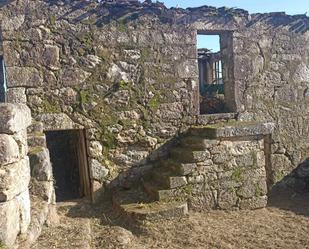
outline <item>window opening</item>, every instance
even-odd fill
[[[220,35],[210,35],[198,34],[197,38],[198,54],[199,79],[200,93],[200,114],[205,114],[222,113],[227,111],[224,98],[225,90],[224,83],[225,85],[224,72],[224,66],[223,57],[220,44],[221,43],[221,39]]]

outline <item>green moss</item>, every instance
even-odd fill
[[[189,184],[185,186],[182,190],[185,195],[192,195],[193,191],[193,185]]]
[[[127,32],[127,28],[124,20],[118,20],[117,25],[117,29],[118,31],[123,33]]]
[[[80,101],[81,104],[86,104],[90,102],[91,100],[92,94],[88,91],[83,89],[79,91]]]
[[[232,175],[232,179],[237,182],[241,182],[242,180],[242,170],[239,166],[239,168],[236,168]]]
[[[51,15],[50,17],[49,15],[49,23],[51,26],[55,26],[56,24],[56,20],[57,20],[55,15]]]
[[[154,93],[154,95],[150,101],[149,101],[147,105],[152,111],[156,111],[158,108],[163,99],[163,96],[160,91],[158,91],[153,88],[149,89],[146,90],[149,91],[150,91]]]
[[[7,248],[4,244],[4,243],[0,241],[0,249],[7,249]]]
[[[38,147],[33,147],[29,149],[28,155],[35,154],[42,152],[44,149],[44,147],[36,146]]]
[[[152,53],[150,48],[142,48],[141,51],[141,56],[139,60],[139,63],[143,65],[145,62],[147,58],[148,60],[151,55],[151,53]]]
[[[119,82],[119,88],[120,90],[124,90],[128,89],[129,84],[130,86],[129,82],[124,82],[126,81],[122,80]]]
[[[43,112],[48,113],[57,113],[61,112],[61,107],[59,103],[54,102],[47,99],[43,99],[41,104],[42,110]]]
[[[255,195],[258,196],[263,196],[264,194],[263,190],[262,190],[258,184],[256,184],[255,189]]]

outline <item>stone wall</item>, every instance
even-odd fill
[[[128,169],[135,175],[151,167],[153,161],[165,155],[177,136],[199,120],[199,98],[196,41],[197,32],[221,34],[230,54],[229,79],[226,85],[226,98],[231,111],[238,113],[241,120],[273,121],[276,125],[272,146],[271,182],[277,182],[306,158],[308,153],[307,96],[308,84],[308,18],[304,16],[290,16],[280,13],[249,15],[245,10],[207,7],[183,9],[168,9],[159,3],[97,3],[93,1],[29,1],[25,0],[3,5],[0,11],[2,21],[3,47],[8,76],[8,100],[12,102],[24,102],[29,106],[35,119],[43,122],[47,130],[75,128],[86,129],[89,148],[89,161],[101,164],[104,173],[109,172],[98,184],[113,182],[123,184],[130,177],[125,173]]]
[[[30,111],[25,105],[0,104],[0,217],[0,243],[11,247],[19,234],[26,234],[30,221],[30,203],[29,190],[28,186],[30,181],[30,169],[29,160],[27,155],[28,151],[27,140],[27,128],[31,123],[31,116]]]

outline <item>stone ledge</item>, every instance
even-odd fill
[[[270,122],[266,123],[252,122],[229,122],[227,123],[222,123],[214,125],[203,126],[199,127],[194,127],[190,128],[189,133],[196,136],[204,136],[208,138],[219,138],[242,137],[249,136],[264,135],[271,134],[274,130],[275,124]]]
[[[30,110],[26,105],[20,104],[3,103],[1,104],[0,105],[0,133],[13,134],[17,132],[27,128],[31,123],[31,114]]]
[[[198,115],[197,120],[197,124],[200,125],[205,125],[219,121],[223,122],[221,121],[235,120],[237,116],[237,113],[220,113],[216,114],[208,114]]]

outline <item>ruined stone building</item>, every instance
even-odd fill
[[[309,19],[304,15],[289,16],[284,13],[252,14],[240,9],[204,7],[183,9],[177,8],[168,9],[160,3],[129,1],[109,1],[13,0],[0,2],[1,40],[0,73],[0,101],[0,121],[0,241],[12,247],[33,242],[39,234],[42,225],[55,210],[55,202],[85,197],[97,201],[101,195],[111,190],[113,203],[129,216],[137,218],[183,215],[187,210],[224,209],[252,209],[266,207],[268,190],[289,175],[288,183],[306,188],[306,160],[309,153]],[[216,35],[220,37],[220,51],[215,53],[197,47],[197,35]],[[147,208],[140,208],[138,203],[150,203]]]

